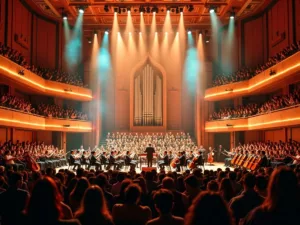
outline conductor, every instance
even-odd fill
[[[152,167],[153,153],[155,153],[155,149],[153,148],[151,144],[149,144],[149,145],[144,152],[147,153],[147,159],[148,167]]]

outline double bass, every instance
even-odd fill
[[[33,157],[28,154],[25,156],[25,159],[27,163],[27,167],[31,170],[35,172],[40,171],[40,165],[35,161]]]
[[[188,168],[192,170],[192,169],[196,168],[196,164],[198,160],[199,155],[198,157],[194,157],[192,161],[189,163]]]
[[[214,162],[214,150],[212,150],[208,153],[208,157],[207,162],[211,164]]]

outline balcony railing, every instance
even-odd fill
[[[58,131],[73,132],[92,132],[92,123],[89,121],[85,121],[69,119],[57,118],[52,118],[24,112],[16,110],[0,107],[0,126],[15,127],[27,129],[40,130]]]
[[[42,94],[52,96],[57,96],[63,98],[76,100],[81,101],[88,101],[92,100],[92,91],[89,89],[67,84],[62,83],[54,81],[46,80],[17,64],[6,58],[7,57],[0,56],[0,76],[10,79],[19,84],[23,84],[25,88],[29,88]],[[18,73],[22,70],[22,74]]]
[[[285,79],[289,78],[296,73],[300,71],[300,52],[295,54],[275,65],[266,70],[252,78],[250,80],[233,83],[228,84],[207,89],[205,92],[205,100],[210,101],[216,101],[224,99],[228,99],[240,96],[257,93],[268,86],[281,82]],[[271,75],[270,71],[275,71],[275,73]]]
[[[245,118],[237,118],[225,120],[217,120],[209,121],[205,123],[205,132],[227,132],[236,131],[255,130],[281,127],[297,125],[300,123],[300,105],[293,106],[277,110],[264,114],[260,114]]]

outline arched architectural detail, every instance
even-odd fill
[[[166,120],[167,110],[167,100],[166,98],[167,94],[167,90],[166,86],[167,82],[166,70],[149,55],[146,55],[142,60],[133,67],[130,73],[130,130],[133,131],[165,131],[167,122]],[[143,70],[145,66],[149,66],[149,65],[153,67],[158,72],[157,75],[161,78],[162,84],[161,95],[162,111],[161,116],[162,114],[162,119],[161,123],[156,124],[156,126],[152,125],[147,126],[147,123],[142,126],[136,124],[134,118],[136,113],[134,108],[135,106],[135,78],[139,72],[139,71]]]

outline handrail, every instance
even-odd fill
[[[52,94],[57,94],[63,97],[75,99],[79,98],[85,101],[89,101],[93,98],[92,94],[91,89],[73,85],[45,79],[28,70],[7,58],[0,55],[0,61],[4,63],[0,63],[0,74],[6,76],[19,82],[22,81],[26,82],[29,86],[29,87],[37,89],[43,93]],[[18,73],[18,69],[24,71],[24,75]]]
[[[283,111],[291,108],[295,108],[300,107],[300,104],[295,105],[291,106],[290,106],[278,109],[263,113],[260,113],[253,115],[245,117],[238,117],[227,119],[221,119],[209,120],[206,122],[220,121],[235,120],[241,119],[245,119],[259,116],[268,114],[280,111]]]
[[[255,93],[262,88],[280,81],[280,80],[288,78],[291,75],[299,71],[300,69],[300,52],[296,53],[267,69],[248,80],[230,83],[219,86],[214,86],[216,87],[206,89],[204,99],[208,101],[215,101],[223,99],[233,98],[233,97]],[[270,74],[270,70],[277,71],[273,74]]]
[[[55,119],[62,120],[77,121],[88,122],[91,120],[84,120],[67,118],[49,117],[38,114],[26,112],[21,110],[11,108],[2,106],[0,104],[0,108],[3,109],[17,112],[21,113],[35,116],[47,119]]]

